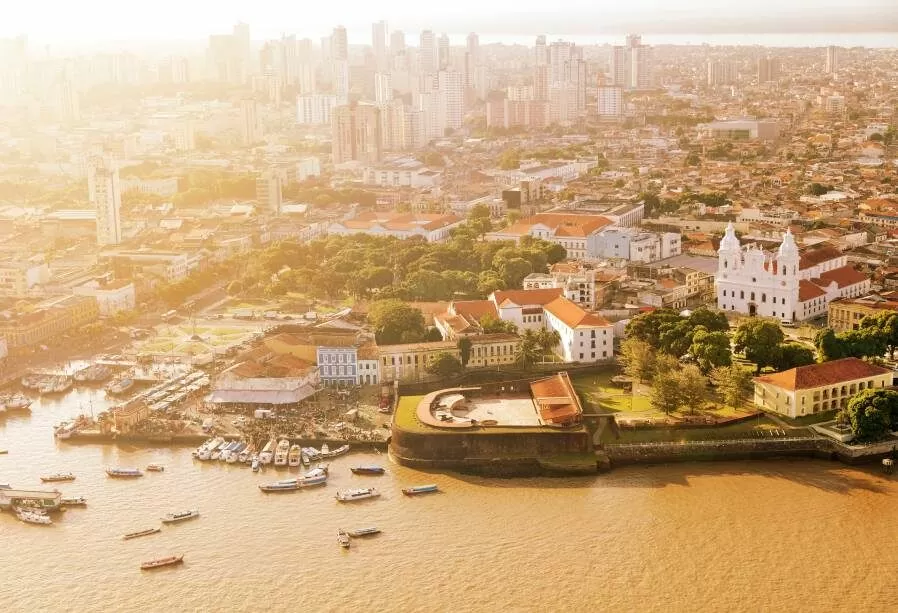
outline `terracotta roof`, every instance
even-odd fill
[[[577,421],[582,412],[578,397],[566,372],[560,372],[552,376],[531,382],[530,386],[532,395],[537,406],[541,417],[545,422],[553,424],[569,424]]]
[[[799,302],[805,302],[825,295],[826,292],[817,285],[810,281],[806,280],[799,280],[799,296],[798,298]]]
[[[835,247],[825,244],[801,251],[800,258],[799,268],[803,270],[828,261],[841,257],[842,253]]]
[[[571,328],[584,327],[601,327],[610,326],[611,324],[601,316],[587,312],[576,304],[564,297],[560,297],[545,306],[545,310],[556,317]]]
[[[545,289],[521,290],[496,290],[491,297],[492,301],[497,305],[501,305],[507,300],[519,306],[532,305],[545,305],[562,295],[564,289],[560,288],[549,288]]]
[[[491,300],[472,300],[468,301],[453,301],[450,306],[450,311],[458,315],[466,317],[470,317],[478,321],[487,314],[497,316],[496,310],[496,306]]]
[[[845,383],[884,374],[891,373],[890,369],[874,365],[857,358],[845,358],[827,362],[798,367],[785,371],[755,378],[756,382],[768,383],[780,388],[791,391],[814,388]]]
[[[847,265],[842,267],[821,273],[818,279],[813,279],[813,282],[825,287],[834,281],[841,288],[857,284],[867,280],[867,275],[857,270],[852,265]]]
[[[528,234],[533,225],[539,224],[550,228],[557,236],[576,237],[586,237],[607,226],[611,225],[612,221],[605,217],[596,215],[587,215],[556,213],[542,213],[521,220],[505,229],[498,231],[499,234],[520,235]]]

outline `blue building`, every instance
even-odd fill
[[[342,347],[326,347],[318,346],[317,351],[317,360],[321,381],[327,386],[338,386],[355,385],[359,383],[358,353],[356,346]]]

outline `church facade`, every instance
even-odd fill
[[[791,230],[787,230],[776,253],[769,253],[753,245],[743,248],[730,222],[718,250],[718,270],[716,276],[717,305],[720,310],[775,318],[784,322],[802,321],[826,314],[829,302],[838,298],[861,296],[869,292],[870,282],[866,275],[848,265],[846,256],[834,247],[825,246],[799,250]]]

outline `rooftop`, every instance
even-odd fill
[[[838,360],[798,367],[785,371],[754,378],[756,382],[767,383],[786,390],[792,391],[816,388],[854,381],[891,373],[890,369],[875,365],[857,358],[844,358]]]

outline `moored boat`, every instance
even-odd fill
[[[310,460],[304,449],[302,450],[301,451],[301,462],[303,466],[308,467],[310,464]]]
[[[277,445],[276,441],[272,439],[265,445],[259,456],[260,464],[265,465],[272,463],[274,452],[275,446]]]
[[[379,497],[381,493],[375,488],[357,488],[338,491],[335,497],[339,502],[350,502],[367,499]]]
[[[374,535],[379,533],[382,531],[380,529],[374,526],[369,526],[355,529],[348,531],[349,536],[354,537],[362,537]]]
[[[288,439],[281,439],[278,443],[274,456],[274,466],[286,466],[288,461],[288,456],[290,447],[290,443]]]
[[[301,462],[301,446],[295,444],[290,447],[287,458],[287,462],[288,466],[293,467],[298,467]]]
[[[256,455],[255,454],[252,458],[251,463],[251,467],[253,472],[257,472],[260,470],[261,464],[258,456]]]
[[[306,471],[304,476],[308,477],[324,475],[327,476],[329,472],[329,464],[319,462],[315,467],[310,469]]]
[[[62,440],[70,438],[76,430],[76,426],[75,422],[71,421],[66,421],[68,422],[63,422],[56,426],[54,430],[54,436],[57,438]]]
[[[145,562],[140,565],[141,570],[148,570],[168,566],[180,564],[183,562],[184,554],[177,556],[170,556]]]
[[[408,496],[418,495],[422,494],[438,492],[438,486],[435,484],[428,484],[426,485],[414,486],[402,489],[402,493]]]
[[[362,465],[364,466],[351,467],[351,473],[359,475],[382,475],[385,473],[385,469],[383,467],[375,465]]]
[[[40,477],[41,482],[54,482],[71,481],[75,480],[75,476],[69,472],[67,473],[57,473]]]
[[[161,532],[161,528],[157,527],[129,533],[123,535],[123,540],[128,540],[154,534]]]
[[[109,468],[105,469],[107,476],[114,478],[133,478],[142,477],[144,473],[140,470],[135,468]]]
[[[24,410],[28,410],[33,402],[22,394],[15,394],[6,398],[5,398],[3,402],[7,411]]]
[[[54,522],[46,515],[29,510],[23,509],[18,509],[16,512],[17,518],[22,522],[40,525],[50,525]]]
[[[65,507],[78,506],[87,506],[87,499],[81,495],[76,497],[64,497],[60,499],[60,505]]]
[[[123,377],[108,384],[105,388],[106,392],[111,395],[121,395],[127,393],[134,385],[134,380],[128,377]]]
[[[157,463],[151,463],[146,466],[146,470],[152,472],[164,472],[165,468],[164,465]]]
[[[307,447],[302,449],[302,451],[310,462],[315,461],[321,459],[321,455],[320,451],[312,447]]]
[[[325,484],[327,480],[327,475],[318,475],[310,476],[304,475],[304,476],[291,479],[282,480],[272,483],[259,485],[260,490],[264,492],[276,492],[291,491]]]
[[[345,454],[349,452],[350,448],[348,444],[343,445],[331,451],[325,443],[321,448],[320,455],[323,458],[331,458],[340,456]]]
[[[343,548],[349,548],[351,544],[349,534],[344,530],[340,529],[337,536],[338,544]]]
[[[238,462],[243,463],[247,463],[252,460],[254,449],[254,445],[250,444],[241,451],[238,456]]]
[[[199,513],[198,510],[191,510],[180,512],[167,514],[162,520],[162,522],[167,524],[171,523],[175,523],[199,517]]]

